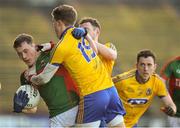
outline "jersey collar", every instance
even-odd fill
[[[73,28],[73,26],[70,26],[66,28],[62,33],[59,38],[60,39],[62,39],[66,33],[68,29]]]

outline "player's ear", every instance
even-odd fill
[[[154,65],[154,72],[156,70],[157,66],[156,62]]]
[[[138,67],[138,63],[135,64],[136,70]]]
[[[100,34],[100,29],[98,27],[96,30],[98,37]]]

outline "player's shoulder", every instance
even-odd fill
[[[168,67],[166,66],[171,65],[175,63],[180,60],[180,56],[176,56],[176,57],[171,58],[165,63],[165,67]]]
[[[161,82],[165,83],[164,82],[163,78],[159,75],[160,74],[155,73],[151,76],[154,77],[155,80]]]
[[[179,61],[180,60],[180,56],[175,56],[177,57],[172,58],[172,61]]]
[[[178,64],[179,66],[180,56],[178,56],[176,57],[170,58],[163,66],[160,72],[161,76],[165,78],[166,80],[167,78],[167,76],[165,76],[166,73],[175,69],[173,68],[176,67]]]
[[[67,28],[67,30],[65,30],[63,34],[64,34],[64,38],[66,39],[71,38],[75,39],[72,34],[72,32],[74,29],[74,27],[69,27],[71,28]]]
[[[125,72],[121,74],[119,74],[113,77],[113,82],[115,82],[115,83],[120,81],[129,79],[135,76],[136,72],[136,69],[133,69],[127,72]]]
[[[57,45],[61,45],[61,47],[63,43],[65,46],[69,46],[77,43],[74,42],[79,42],[79,40],[73,37],[72,32],[74,29],[74,27],[69,27],[71,28],[68,28],[64,31],[60,40]],[[69,43],[70,42],[72,43]]]

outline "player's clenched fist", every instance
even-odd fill
[[[171,108],[173,107],[167,106],[165,107],[161,107],[161,111],[162,111],[166,114],[170,116],[173,116],[177,113]]]

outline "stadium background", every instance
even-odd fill
[[[0,127],[40,127],[44,127],[48,125],[48,114],[46,106],[43,101],[39,104],[39,108],[37,114],[28,115],[12,113],[12,101],[14,93],[19,85],[19,76],[25,67],[24,63],[19,60],[13,48],[12,47],[14,38],[21,33],[30,33],[34,38],[36,43],[44,43],[52,40],[56,42],[57,39],[53,31],[50,14],[53,8],[59,4],[66,3],[74,6],[78,12],[78,18],[89,16],[97,18],[101,22],[102,29],[100,38],[101,42],[111,41],[117,47],[118,53],[118,58],[112,75],[131,69],[135,65],[137,52],[142,49],[151,49],[156,53],[158,66],[157,73],[159,73],[160,68],[164,62],[171,58],[180,54],[180,1],[176,0],[83,0],[25,0],[0,0],[0,81],[2,85],[0,93]],[[150,108],[141,119],[138,126],[167,126],[166,121],[166,116],[161,112],[159,110],[160,103],[158,98],[156,98]]]

